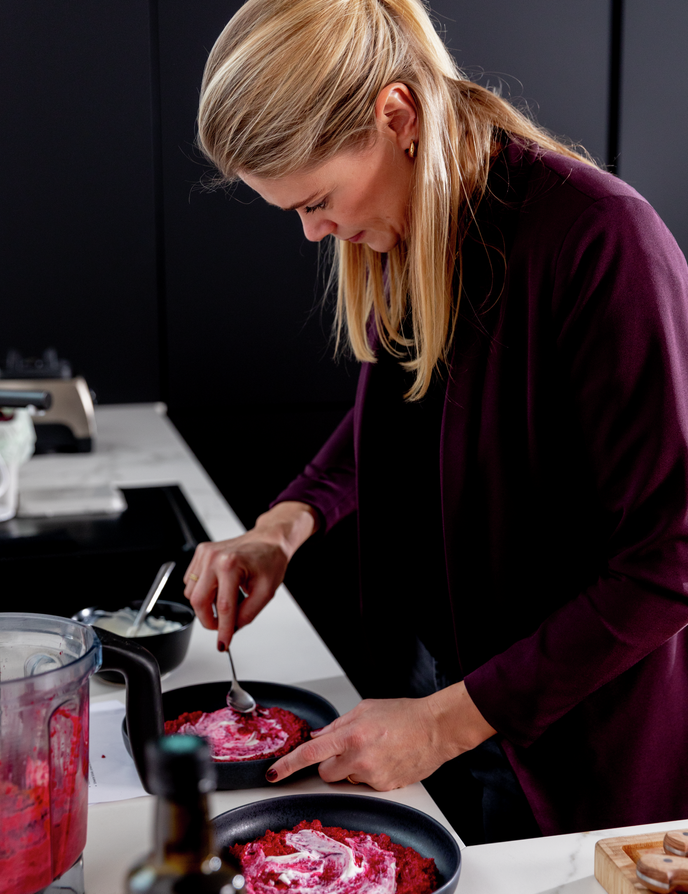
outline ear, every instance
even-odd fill
[[[378,95],[375,106],[375,116],[378,129],[381,133],[398,145],[403,151],[407,150],[412,140],[418,141],[419,124],[416,103],[406,83],[394,82],[383,88]]]

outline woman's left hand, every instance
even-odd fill
[[[277,761],[268,772],[269,781],[276,782],[309,765],[319,764],[319,774],[326,783],[348,778],[355,783],[364,782],[380,792],[397,789],[426,778],[445,762],[485,740],[497,732],[484,719],[470,698],[462,682],[425,698],[408,699],[364,700],[354,709],[320,730],[313,732],[311,739]]]

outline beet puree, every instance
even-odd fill
[[[0,784],[0,888],[13,894],[31,894],[49,885],[53,880],[69,870],[83,851],[86,841],[88,786],[88,755],[87,726],[80,717],[60,707],[50,720],[50,761],[27,758],[22,789],[8,780]]]
[[[276,833],[269,831],[261,838],[247,844],[233,846],[229,850],[239,861],[247,881],[246,894],[265,894],[286,891],[297,894],[313,891],[326,894],[432,894],[440,885],[439,875],[433,858],[424,858],[412,848],[396,844],[385,834],[372,834],[347,830],[340,827],[324,827],[319,820],[303,821],[292,829]],[[288,855],[295,855],[292,861]]]
[[[198,712],[184,713],[174,720],[165,722],[165,733],[193,734],[205,738],[210,746],[212,759],[216,761],[242,761],[278,757],[284,755],[309,738],[310,728],[306,722],[290,711],[278,707],[266,708],[259,705],[251,713],[243,714],[228,707],[209,713]]]

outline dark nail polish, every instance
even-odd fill
[[[278,774],[276,770],[272,768],[270,768],[266,773],[266,779],[270,782],[274,782],[277,778]]]
[[[224,652],[226,649],[226,647],[224,643],[222,642],[218,642],[218,646],[217,647],[219,652]]]

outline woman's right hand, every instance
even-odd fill
[[[312,507],[304,503],[288,501],[276,505],[257,519],[255,527],[241,536],[224,541],[200,543],[184,576],[185,593],[203,626],[218,631],[218,650],[224,651],[231,641],[234,631],[251,622],[272,597],[284,578],[287,566],[296,549],[318,528],[318,514]],[[241,591],[247,595],[243,600]]]

